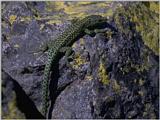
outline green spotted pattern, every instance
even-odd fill
[[[86,18],[79,20],[72,24],[63,32],[51,43],[50,43],[49,47],[48,56],[48,60],[45,66],[44,74],[44,78],[42,82],[42,90],[43,104],[42,109],[43,115],[47,118],[48,111],[49,105],[49,79],[51,68],[52,68],[54,64],[58,54],[59,54],[61,48],[69,46],[75,41],[76,37],[77,37],[85,31],[85,29],[96,26],[107,21],[106,19],[99,15],[90,15],[92,16],[87,16]]]

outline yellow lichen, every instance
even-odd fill
[[[101,82],[105,85],[109,85],[109,81],[110,82],[108,77],[107,72],[105,68],[105,65],[101,62],[103,61],[100,61],[100,66],[99,67],[98,74],[100,79],[100,83]]]
[[[20,47],[17,43],[16,45],[15,43],[14,48],[19,48]]]
[[[48,6],[47,6],[50,10],[51,11],[58,11],[63,9],[67,6],[66,5],[64,1],[57,1],[55,2],[51,1],[46,2],[48,3]]]
[[[120,86],[115,79],[114,81],[113,79],[113,90],[114,88],[115,92],[119,92],[120,90]]]
[[[109,17],[113,15],[113,10],[111,9],[107,9],[109,10],[105,13],[98,14],[104,17]]]
[[[21,17],[20,20],[22,23],[23,21],[28,22],[32,20],[32,18],[28,16],[24,17]]]
[[[55,12],[64,11],[59,13],[61,14],[58,15],[62,15],[61,17],[61,19],[63,15],[63,19],[65,16],[65,19],[70,20],[76,17],[77,18],[83,18],[89,15],[93,14],[97,14],[107,17],[112,15],[113,13],[112,8],[110,8],[111,1],[110,3],[109,1],[103,2],[90,1],[90,2],[85,1],[83,2],[84,1],[72,2],[66,2],[68,1],[64,2],[65,1],[54,2],[48,1],[50,2],[46,2],[46,10],[50,12]],[[92,10],[96,11],[97,9],[97,11],[101,8],[106,9],[106,12],[96,12],[92,13],[87,11],[94,11]],[[68,16],[64,15],[67,14]]]
[[[42,20],[48,21],[45,23],[50,24],[61,24],[62,22],[62,21],[61,17],[62,19],[61,15],[52,15],[54,16],[41,17],[39,16],[35,18],[35,19],[39,21],[44,21]],[[68,20],[67,18],[66,20]]]
[[[13,100],[13,101],[8,104],[8,108],[10,112],[10,118],[15,118],[16,116],[16,108],[15,110],[16,106],[16,102],[14,97]]]
[[[149,5],[150,10],[155,12],[159,14],[159,12],[160,4],[157,2],[150,2],[150,7]]]
[[[142,91],[138,91],[138,93],[140,96],[144,96],[144,92]]]
[[[146,103],[144,106],[145,110],[144,108],[143,116],[147,116],[148,113],[151,118],[149,119],[156,119],[156,116],[153,105],[149,103]]]
[[[75,56],[74,63],[72,67],[75,69],[77,69],[82,65],[86,63],[86,60],[81,57],[79,53],[78,52]]]
[[[84,39],[82,38],[80,38],[80,45],[84,45]]]
[[[62,22],[62,21],[54,19],[51,20],[49,20],[49,21],[45,23],[50,24],[52,25],[53,24],[61,24]]]
[[[132,68],[135,68],[137,72],[143,72],[144,70],[148,70],[151,66],[149,63],[149,56],[147,52],[145,51],[144,51],[142,56],[141,56],[143,59],[143,63],[140,65],[133,65]]]
[[[3,113],[3,116],[1,116],[5,119],[24,119],[25,117],[23,113],[19,113],[21,112],[17,109],[17,107],[16,103],[17,105],[16,100],[16,96],[14,92],[12,92],[13,94],[13,98],[12,99],[8,104],[8,112],[7,113]]]
[[[84,6],[93,4],[97,4],[98,2],[85,1],[80,2],[82,1],[78,2],[77,1],[77,6],[81,5],[79,6],[83,5]]]
[[[15,15],[11,15],[9,18],[10,25],[11,24],[13,24],[16,20],[17,16]]]
[[[109,31],[106,31],[105,35],[108,39],[109,37],[109,41],[112,37],[113,32],[111,30],[107,30]]]
[[[82,18],[89,15],[91,13],[88,13],[88,11],[95,10],[95,9],[104,8],[108,7],[109,8],[109,2],[78,2],[74,4],[71,4],[68,6],[64,8],[64,12],[68,14],[73,17],[73,16],[78,17],[82,17]],[[98,14],[100,15],[107,16],[112,14],[112,10],[110,9],[109,9],[104,13],[102,13],[98,12],[100,13],[96,12],[98,13],[95,12],[94,14]]]
[[[72,48],[76,48],[77,47],[77,43],[75,41],[72,46]]]
[[[134,83],[137,83],[137,79],[134,79]]]
[[[40,30],[42,30],[43,29],[45,25],[43,24],[40,25]]]
[[[155,52],[156,55],[160,54],[159,53],[159,16],[157,11],[159,11],[159,4],[158,4],[155,2],[145,2],[148,3],[150,7],[148,7],[143,3],[139,2],[139,4],[130,4],[127,8],[122,7],[116,10],[118,11],[114,13],[118,14],[115,16],[115,20],[119,28],[122,32],[127,33],[127,29],[125,28],[123,28],[123,20],[122,22],[120,18],[119,20],[119,16],[126,16],[123,18],[130,20],[130,21],[135,23],[136,27],[136,29],[141,35],[145,45],[146,45]]]
[[[144,85],[145,81],[141,79],[139,79],[139,84],[140,86]]]
[[[86,78],[85,79],[90,81],[93,80],[93,76],[89,75],[88,75],[84,77]]]

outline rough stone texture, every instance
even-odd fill
[[[77,118],[88,119],[92,118],[92,114],[91,112],[92,110],[91,103],[96,95],[94,89],[93,81],[85,80],[78,80],[65,89],[58,98],[53,110],[53,115],[52,113],[53,118],[63,119],[72,118]],[[67,102],[68,101],[70,102]]]
[[[147,118],[159,118],[159,95],[158,91],[159,87],[158,75],[159,69],[159,59],[153,50],[144,44],[143,38],[137,31],[134,23],[129,21],[131,20],[119,13],[111,17],[109,23],[110,27],[105,28],[105,33],[98,33],[93,36],[86,35],[78,39],[72,46],[74,52],[71,59],[69,59],[69,66],[65,62],[65,56],[60,59],[58,64],[53,71],[53,74],[50,86],[52,105],[51,105],[49,114],[50,118],[89,118]],[[47,59],[47,53],[32,53],[39,50],[40,46],[57,37],[58,33],[64,30],[71,22],[67,21],[69,17],[74,18],[81,11],[82,6],[84,9],[84,14],[93,14],[91,11],[94,7],[96,12],[103,15],[107,11],[113,10],[121,3],[115,2],[108,3],[100,2],[99,4],[95,2],[91,3],[63,2],[56,3],[52,2],[48,4],[47,2],[2,2],[2,67],[3,71],[2,78],[2,118],[44,118],[40,113],[42,100],[41,84],[45,62]],[[79,8],[75,13],[71,12],[73,8],[73,4]],[[59,23],[52,17],[53,15],[56,19],[58,15],[62,15],[65,17],[58,17]],[[52,5],[58,6],[54,10],[50,9]],[[13,107],[9,109],[10,102]],[[125,6],[125,1],[121,4]],[[85,9],[85,6],[89,7],[89,9]],[[71,10],[70,13],[66,11]],[[107,13],[106,15],[112,15]],[[50,5],[50,7],[45,7]]]
[[[28,118],[32,119],[37,118],[42,119],[44,118],[37,109],[34,103],[30,99],[23,89],[22,88],[17,81],[16,81],[10,76],[6,73],[7,72],[2,71],[2,80],[3,78],[2,85],[2,118],[5,119],[15,119],[19,118],[23,119]]]

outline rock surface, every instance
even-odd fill
[[[103,29],[106,31],[102,33],[97,33],[93,36],[85,35],[80,38],[72,45],[73,51],[72,59],[69,60],[69,65],[66,64],[64,56],[59,61],[59,62],[55,67],[50,85],[50,96],[52,104],[50,108],[49,117],[52,118],[67,119],[78,118],[82,119],[103,118],[141,118],[145,119],[150,118],[159,118],[159,80],[159,57],[157,56],[156,49],[149,46],[148,47],[142,33],[137,32],[137,26],[125,13],[123,16],[123,10],[119,12],[115,12],[117,8],[126,9],[126,6],[136,8],[129,3],[107,2],[23,2],[2,2],[2,67],[3,71],[2,76],[2,118],[43,118],[41,111],[42,96],[41,85],[45,63],[47,60],[47,52],[43,53],[34,53],[39,49],[41,45],[46,43],[54,38],[69,25],[71,24],[71,20],[76,16],[83,17],[89,14],[93,14],[92,8],[95,8],[94,12],[106,17],[110,16],[108,24],[110,25]],[[137,5],[144,5],[140,1]],[[72,12],[76,9],[77,7],[77,12]],[[12,110],[9,106],[11,102]],[[77,6],[74,9],[73,5]],[[54,9],[51,7],[56,6]]]

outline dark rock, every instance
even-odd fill
[[[118,26],[114,25],[112,26],[116,26],[118,31],[114,31],[111,39],[103,37],[102,38],[103,34],[97,34],[94,38],[86,36],[82,38],[84,38],[85,44],[80,46],[80,40],[75,43],[77,45],[75,51],[82,54],[80,55],[83,56],[85,50],[89,52],[89,64],[91,71],[91,76],[93,76],[93,84],[97,84],[98,77],[99,61],[102,60],[106,66],[106,70],[109,76],[110,84],[106,86],[98,84],[98,85],[91,88],[91,91],[99,90],[94,97],[95,98],[85,101],[83,99],[84,103],[80,105],[77,105],[81,100],[78,95],[79,91],[74,91],[71,97],[69,90],[74,88],[67,87],[59,96],[55,103],[54,109],[52,114],[53,118],[158,118],[158,90],[158,72],[159,71],[155,72],[157,68],[158,71],[158,60],[154,54],[149,48],[145,46],[142,39],[135,29],[134,24],[130,22],[123,19],[123,24],[126,29],[126,33],[119,31]],[[81,115],[80,111],[76,112],[77,110],[81,110],[81,107],[86,103],[96,103],[91,105],[84,115],[80,116]],[[86,91],[84,85],[79,84],[83,88],[80,93],[85,93]],[[85,72],[84,75],[86,77],[88,72]],[[154,73],[155,77],[148,77],[153,75]],[[74,101],[71,99],[78,98]],[[73,87],[73,84],[69,85]],[[91,86],[88,86],[88,90]],[[145,58],[150,58],[148,60]],[[88,67],[87,71],[90,69]],[[86,79],[85,77],[82,79]],[[147,113],[151,113],[150,115]],[[85,81],[86,80],[80,80]]]
[[[159,78],[158,74],[159,70],[159,57],[149,48],[145,45],[141,36],[137,31],[134,23],[130,21],[127,17],[122,14],[118,14],[118,16],[115,15],[108,23],[104,33],[98,33],[93,36],[85,35],[75,41],[76,42],[72,45],[73,51],[72,58],[69,59],[69,64],[66,63],[66,58],[62,57],[55,63],[50,82],[50,93],[51,103],[49,117],[57,119],[67,118],[70,119],[82,118],[86,119],[119,118],[123,119],[134,118],[138,119],[139,118],[148,119],[159,118]],[[66,21],[62,24],[48,24],[46,20],[36,20],[35,17],[44,17],[48,14],[45,10],[46,2],[3,2],[2,19],[2,67],[6,75],[2,75],[3,79],[2,87],[5,89],[2,92],[2,116],[5,116],[5,112],[9,115],[9,110],[7,105],[14,95],[7,95],[10,93],[15,93],[17,105],[15,111],[19,111],[20,114],[24,114],[25,118],[44,118],[40,115],[42,99],[41,83],[43,76],[43,72],[47,56],[46,52],[44,53],[33,53],[46,43],[54,38],[68,26],[70,22]],[[24,17],[29,15],[30,19],[27,21],[21,21],[21,17]],[[13,21],[9,21],[11,15],[15,15],[17,17]],[[21,115],[15,117],[21,119]],[[10,76],[9,78],[3,77],[5,76]],[[8,117],[13,118],[13,115]],[[50,14],[54,14],[51,11]]]
[[[16,23],[14,24],[12,29],[13,33],[11,34],[15,34],[13,35],[18,34],[25,34],[26,29],[28,24],[27,24],[23,22],[19,23],[18,24]]]
[[[26,2],[20,2],[16,1],[18,2],[3,2],[2,4],[6,6],[4,7],[6,8],[2,9],[2,12],[3,20],[5,20],[5,22],[12,24],[10,20],[9,22],[10,18],[10,16],[13,15],[16,17],[16,21],[20,20],[20,17],[28,17],[26,16],[31,17],[32,16],[32,12],[29,10],[28,9],[25,3]]]
[[[61,119],[65,119],[69,118],[70,119],[75,118],[73,119],[79,118],[84,119],[82,118],[88,119],[93,118],[92,115],[91,111],[92,107],[91,108],[91,103],[96,96],[94,89],[93,81],[85,80],[79,80],[71,84],[65,89],[57,99],[55,103],[55,104],[52,115],[53,117],[51,118]]]
[[[37,109],[33,102],[30,99],[26,94],[19,84],[6,73],[4,72],[2,72],[2,89],[3,87],[2,94],[2,114],[2,118],[9,118],[7,119],[14,118],[14,119],[21,118],[21,119],[28,118],[40,118],[42,119],[43,117]]]

